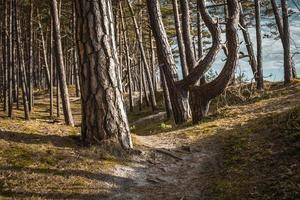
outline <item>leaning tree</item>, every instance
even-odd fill
[[[83,141],[90,144],[99,142],[110,139],[117,141],[125,149],[133,147],[127,118],[118,78],[118,64],[116,45],[114,31],[114,22],[112,14],[112,4],[110,0],[99,0],[95,1],[83,0],[76,0],[77,36],[78,46],[81,89],[82,111],[82,123],[81,132]]]
[[[233,76],[238,58],[238,49],[239,45],[237,33],[239,21],[239,6],[237,0],[228,0],[228,11],[229,15],[226,26],[227,48],[221,43],[221,34],[218,22],[218,20],[212,18],[208,12],[205,6],[204,0],[198,0],[201,16],[212,37],[212,45],[205,57],[201,58],[197,61],[195,59],[191,54],[186,56],[189,73],[183,80],[178,81],[175,62],[173,56],[171,47],[168,41],[166,32],[163,24],[162,17],[158,0],[147,0],[148,12],[149,12],[150,22],[154,35],[158,49],[158,56],[162,63],[162,67],[166,80],[170,94],[175,123],[179,124],[187,121],[189,117],[189,108],[188,93],[191,92],[191,107],[193,122],[196,123],[200,121],[207,113],[211,100],[222,93]],[[198,86],[196,84],[204,75],[212,65],[218,53],[222,47],[228,50],[228,57],[225,65],[222,71],[216,79],[209,83]],[[189,25],[189,9],[187,0],[181,0],[181,4],[183,12],[183,22],[182,30],[185,41],[185,53],[192,52],[190,43],[188,45],[190,34]]]

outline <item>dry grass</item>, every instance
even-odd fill
[[[212,174],[208,172],[191,185],[196,184],[195,187],[202,184],[207,194],[206,199],[276,199],[275,195],[281,199],[293,199],[299,190],[299,134],[298,130],[300,121],[300,83],[295,83],[288,87],[284,87],[279,84],[270,84],[266,91],[257,93],[241,98],[236,98],[237,94],[242,93],[232,90],[213,103],[212,112],[201,124],[192,127],[190,123],[182,126],[175,126],[171,121],[159,122],[140,127],[133,127],[133,140],[138,148],[150,147],[155,148],[171,144],[170,149],[177,149],[185,145],[196,147],[200,145],[208,151],[212,148],[219,151],[218,158],[219,166],[218,170]],[[72,109],[77,126],[73,128],[64,125],[62,118],[49,119],[48,97],[45,92],[41,91],[36,94],[36,102],[31,121],[23,121],[22,110],[14,111],[14,119],[9,119],[0,111],[0,198],[35,199],[61,199],[65,198],[88,199],[98,199],[105,198],[131,185],[134,178],[114,172],[118,168],[131,166],[132,162],[121,156],[117,152],[105,151],[98,146],[92,147],[82,147],[79,138],[80,110],[79,100],[72,95]],[[130,115],[130,121],[150,114],[148,109],[141,114],[137,112]],[[147,189],[143,195],[147,195],[151,188]]]

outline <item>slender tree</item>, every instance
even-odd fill
[[[262,51],[262,44],[261,25],[261,0],[255,0],[255,12],[256,28],[256,32],[257,50],[257,74],[258,78],[257,85],[257,89],[261,89],[260,90],[264,88],[263,74]]]
[[[63,60],[63,54],[61,41],[60,28],[60,24],[57,5],[57,1],[56,0],[52,0],[51,9],[51,11],[53,19],[54,26],[53,26],[55,46],[56,60],[57,72],[59,79],[59,83],[63,108],[65,123],[68,125],[74,126],[74,123],[70,105],[69,95],[66,81],[65,68]]]
[[[287,84],[291,82],[293,78],[292,73],[292,64],[290,52],[290,33],[289,22],[288,11],[287,0],[281,0],[282,14],[283,32],[282,31],[283,36],[282,38],[283,42],[284,56],[284,80],[285,84]]]

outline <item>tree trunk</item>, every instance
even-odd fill
[[[226,33],[228,54],[226,62],[224,67],[219,75],[216,79],[209,83],[203,85],[191,87],[190,94],[193,100],[197,99],[197,101],[192,103],[191,106],[193,123],[197,123],[203,119],[208,113],[209,107],[211,100],[221,94],[225,89],[230,81],[235,70],[238,59],[239,42],[238,35],[239,13],[239,6],[237,0],[228,0],[228,12],[229,16],[227,20],[226,27]]]
[[[193,47],[191,37],[190,23],[191,24],[190,20],[190,16],[189,1],[187,0],[180,0],[181,9],[182,13],[182,31],[184,46],[185,47],[186,59],[187,67],[190,73],[195,66],[196,60],[195,62],[195,57],[193,51]]]
[[[3,111],[7,111],[8,109],[8,104],[7,100],[8,100],[7,96],[7,92],[8,88],[7,89],[8,83],[7,85],[8,80],[7,73],[9,65],[8,64],[8,33],[8,25],[7,21],[8,17],[7,6],[7,0],[4,0],[3,5],[4,14],[2,28],[3,33],[2,38],[2,48],[3,66],[4,70],[3,71],[3,76],[4,80],[3,91]]]
[[[259,80],[257,79],[259,78],[257,73],[257,64],[253,47],[251,40],[251,38],[248,29],[246,25],[246,22],[244,18],[244,14],[241,2],[239,5],[240,7],[240,24],[242,27],[242,31],[243,35],[247,50],[249,57],[249,61],[253,74],[254,78],[257,84]]]
[[[158,0],[147,0],[148,12],[149,12],[150,22],[154,36],[155,37],[158,51],[158,56],[159,60],[163,63],[162,68],[165,76],[169,91],[172,107],[174,118],[175,124],[181,124],[186,122],[189,118],[189,113],[188,92],[182,89],[175,84],[178,79],[178,75],[176,69],[175,61],[174,60],[169,42],[168,43],[166,32],[163,25],[160,7]]]
[[[167,83],[164,75],[163,72],[162,68],[160,66],[160,71],[161,79],[163,90],[165,106],[166,114],[167,114],[167,118],[170,119],[172,116],[172,108],[169,92],[167,85]]]
[[[44,35],[43,28],[41,22],[41,20],[38,12],[38,23],[40,31],[41,39],[42,48],[44,60],[45,67],[46,77],[48,88],[49,90],[50,86],[50,72],[48,63],[47,50],[46,43]]]
[[[74,71],[74,75],[73,73],[75,83],[76,93],[76,97],[80,97],[80,81],[78,65],[78,54],[76,46],[76,15],[75,8],[75,4],[73,1],[73,7],[72,11],[73,17],[73,48],[73,55]]]
[[[106,0],[91,1],[85,0],[76,0],[77,26],[78,33],[77,37],[78,43],[78,49],[80,57],[80,62],[82,98],[82,128],[81,132],[83,141],[90,144],[100,142],[109,139],[117,139],[119,144],[126,149],[133,147],[123,100],[121,92],[118,86],[117,73],[118,66],[117,53],[115,42],[111,2]]]
[[[32,111],[33,105],[33,86],[32,73],[34,65],[33,60],[33,24],[33,5],[32,0],[30,0],[30,12],[29,33],[29,62],[28,69],[29,67],[28,74],[28,93],[29,99],[28,97],[29,103],[29,107],[30,111]]]
[[[291,83],[291,82],[293,78],[292,73],[291,59],[290,52],[290,37],[289,20],[288,11],[287,0],[281,0],[282,14],[283,30],[283,34],[282,41],[283,39],[284,57],[284,83],[286,84]]]
[[[127,32],[126,25],[124,19],[124,15],[123,8],[121,0],[119,4],[119,5],[121,21],[123,36],[124,44],[125,48],[126,60],[127,73],[128,81],[129,101],[129,109],[132,113],[133,111],[134,106],[133,95],[133,89],[131,67],[130,57],[129,50]]]
[[[257,73],[258,77],[257,88],[258,89],[260,90],[264,88],[263,72],[262,59],[262,45],[261,26],[261,13],[260,8],[261,0],[255,0],[255,11],[256,27],[256,31],[257,49]]]
[[[74,126],[74,123],[70,105],[69,96],[66,80],[65,69],[63,59],[63,54],[61,41],[60,30],[60,23],[58,15],[57,3],[56,0],[52,0],[52,4],[51,9],[53,18],[54,26],[54,37],[56,52],[55,50],[56,55],[57,65],[56,64],[58,71],[57,69],[60,85],[59,83],[60,87],[62,101],[65,123],[68,125]]]
[[[53,92],[54,92],[53,83],[53,73],[54,67],[53,69],[54,63],[53,64],[54,59],[54,55],[53,57],[54,52],[53,45],[53,20],[51,17],[50,31],[50,56],[49,54],[50,62],[49,70],[50,76],[50,86],[49,90],[50,96],[50,116],[52,119],[54,111],[53,102],[54,97]]]
[[[23,46],[21,42],[22,41],[21,36],[21,30],[20,23],[16,16],[14,24],[17,30],[16,37],[17,47],[17,51],[19,63],[19,67],[21,76],[20,75],[20,80],[22,87],[22,93],[24,112],[25,118],[26,120],[30,120],[29,110],[28,97],[27,90],[26,77],[25,64],[24,59],[24,55]],[[16,14],[20,12],[17,12],[17,0],[13,0],[15,1],[14,9]]]
[[[136,37],[138,41],[139,48],[141,53],[142,60],[144,65],[143,65],[144,67],[147,80],[149,86],[152,110],[156,110],[157,104],[156,100],[155,93],[151,76],[148,63],[147,60],[145,51],[143,46],[142,39],[142,35],[138,27],[138,24],[135,17],[131,3],[127,0],[127,2],[132,18],[134,24]]]
[[[9,7],[8,27],[9,31],[8,32],[8,46],[7,44],[8,52],[8,117],[10,117],[11,118],[13,114],[13,69],[12,71],[13,65],[13,61],[14,57],[13,50],[13,40],[12,17],[12,1],[8,2]]]
[[[179,51],[181,65],[181,69],[182,71],[183,77],[186,77],[188,74],[188,70],[186,61],[186,57],[184,44],[182,34],[181,24],[179,14],[179,12],[177,0],[172,0],[173,5],[173,9],[175,22],[175,26],[177,38],[177,42]]]

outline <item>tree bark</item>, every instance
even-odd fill
[[[261,13],[260,9],[261,5],[261,0],[255,0],[255,13],[256,27],[256,31],[257,49],[257,77],[258,75],[257,89],[261,90],[262,89],[264,88],[263,72],[262,55],[262,45],[261,26]]]
[[[57,70],[60,84],[61,97],[62,101],[65,122],[68,125],[74,126],[74,123],[69,99],[69,95],[66,80],[65,69],[63,59],[63,54],[61,41],[60,28],[60,23],[58,15],[57,2],[56,0],[52,0],[52,2],[51,9],[53,18],[54,26],[54,37],[56,52],[55,50],[56,56],[57,63],[56,61]]]
[[[82,103],[82,125],[81,132],[83,141],[90,144],[100,142],[109,139],[116,139],[123,148],[127,149],[133,146],[121,91],[118,85],[117,74],[118,64],[114,33],[113,19],[112,14],[112,5],[110,0],[100,0],[96,1],[82,0],[76,0],[77,28],[77,33],[78,49],[80,57],[80,63]]]

